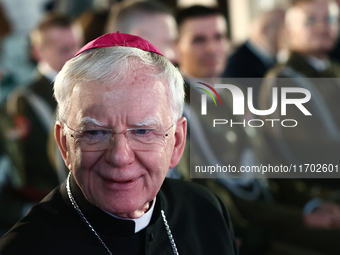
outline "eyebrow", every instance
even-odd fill
[[[149,126],[154,125],[158,127],[162,126],[161,125],[161,121],[155,117],[148,117],[143,120],[139,121],[135,123],[132,124],[135,126]]]
[[[135,123],[132,123],[133,126],[141,127],[146,126],[155,126],[159,127],[161,126],[161,122],[158,118],[154,117],[148,117],[144,119]],[[82,128],[83,127],[89,124],[92,124],[104,127],[106,126],[105,124],[93,118],[89,117],[83,117],[80,124]]]
[[[86,117],[82,118],[80,125],[83,127],[87,125],[88,124],[94,124],[100,126],[105,126],[105,124],[93,118],[89,117]]]

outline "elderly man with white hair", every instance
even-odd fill
[[[55,94],[59,107],[59,117],[55,127],[55,136],[66,165],[70,171],[67,180],[37,205],[11,230],[0,239],[0,250],[4,255],[17,254],[201,254],[238,254],[228,213],[219,198],[209,191],[199,186],[179,180],[165,179],[167,171],[178,163],[185,145],[186,131],[186,120],[182,115],[184,99],[183,79],[177,69],[152,45],[139,37],[120,33],[111,33],[98,38],[82,48],[75,57],[66,63],[55,82]]]

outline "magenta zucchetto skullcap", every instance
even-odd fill
[[[117,46],[131,47],[140,49],[146,51],[153,52],[159,54],[163,56],[163,54],[153,45],[140,37],[128,34],[126,34],[117,32],[115,33],[111,33],[105,34],[88,43],[79,50],[75,55],[76,56],[80,54],[85,51],[96,48],[108,47]]]

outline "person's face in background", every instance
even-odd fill
[[[312,2],[305,2],[301,4],[287,14],[287,23],[286,25],[289,44],[291,49],[296,51],[304,55],[313,55],[317,57],[323,58],[328,52],[332,50],[335,45],[338,35],[338,6],[334,3],[330,4],[322,0],[317,0]]]
[[[261,43],[265,48],[271,55],[275,56],[279,50],[281,46],[281,44],[283,28],[285,11],[280,9],[276,9],[278,10],[274,10],[270,11],[263,15],[262,20],[259,20],[259,39]]]
[[[55,26],[47,29],[41,33],[41,43],[38,45],[33,45],[32,53],[35,59],[40,62],[41,61],[45,62],[53,69],[58,72],[59,72],[65,63],[67,61],[72,58],[82,45],[83,37],[82,39],[81,30],[77,27],[59,27]]]
[[[221,15],[210,15],[210,16],[195,18],[189,18],[180,26],[179,37],[177,47],[179,54],[179,63],[181,71],[185,74],[198,78],[211,78],[218,77],[223,72],[227,62],[228,42],[226,35],[227,33],[227,28],[225,18]]]
[[[140,20],[140,23],[134,28],[130,32],[131,34],[139,36],[148,41],[154,45],[160,50],[163,55],[173,63],[177,63],[177,55],[175,47],[175,41],[177,37],[177,27],[175,19],[171,15],[165,14],[155,14]]]

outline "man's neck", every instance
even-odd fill
[[[316,57],[311,55],[312,56],[306,57],[307,62],[316,70],[319,72],[322,72],[326,70],[330,65],[330,61],[326,58],[320,59]]]
[[[328,57],[327,53],[323,52],[303,52],[295,51],[299,54],[306,58],[310,58],[311,57],[316,58],[320,60],[324,60],[328,59]]]
[[[151,204],[152,206],[152,200],[151,202],[147,202],[143,207],[131,213],[112,213],[119,218],[134,219],[136,219],[142,217],[145,213],[149,211],[150,207]]]

